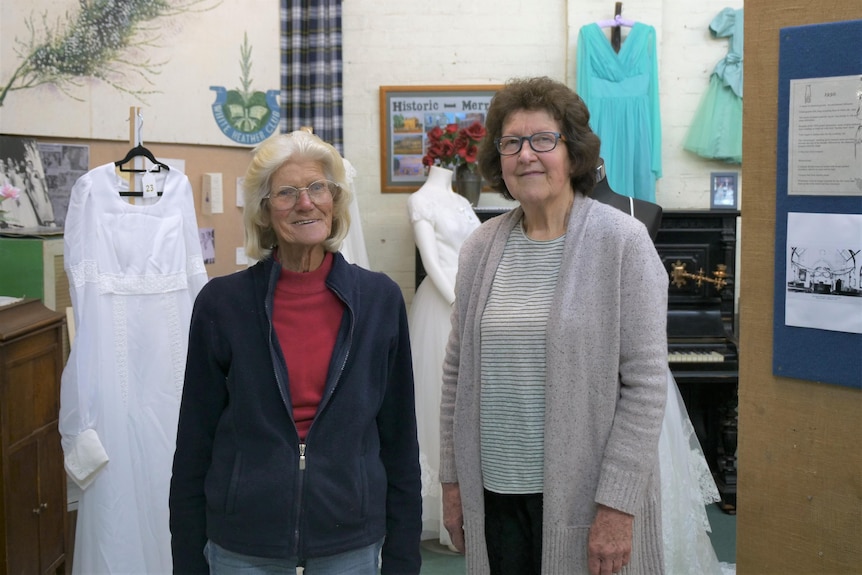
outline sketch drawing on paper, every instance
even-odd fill
[[[785,306],[785,324],[789,326],[820,329],[850,333],[862,333],[862,265],[861,248],[847,249],[813,243],[804,246],[798,245],[790,247]]]
[[[858,334],[862,334],[862,214],[803,213],[789,212],[787,216],[787,237],[785,246],[786,254],[784,277],[785,312],[784,325],[789,326]]]
[[[43,13],[38,18],[32,15],[25,23],[29,38],[15,38],[15,51],[19,61],[9,77],[0,79],[0,107],[10,92],[29,89],[44,85],[51,85],[70,98],[81,101],[74,93],[75,89],[84,86],[86,80],[98,80],[120,91],[144,100],[148,94],[157,93],[152,79],[166,62],[153,62],[146,55],[147,49],[156,46],[160,38],[158,31],[163,20],[188,12],[208,10],[220,4],[220,0],[131,0],[120,2],[109,0],[80,0],[77,12],[67,12],[62,16]]]
[[[862,277],[861,258],[857,258],[862,250],[836,248],[831,249],[820,246],[790,246],[790,272],[787,284],[787,291],[798,293],[824,294],[840,296],[862,296],[862,288],[860,288],[860,277]]]

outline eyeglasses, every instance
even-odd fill
[[[318,180],[313,182],[306,187],[299,188],[291,186],[286,186],[280,187],[263,198],[268,199],[271,205],[278,210],[287,210],[293,208],[299,199],[302,192],[306,192],[309,198],[315,205],[332,199],[340,191],[340,187],[337,183],[327,180]]]
[[[509,156],[517,154],[521,151],[522,147],[524,141],[528,141],[532,150],[538,153],[549,152],[556,148],[558,141],[567,142],[566,138],[561,134],[557,132],[539,132],[528,136],[505,136],[495,139],[495,145],[498,152],[503,156]]]

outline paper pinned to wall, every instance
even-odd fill
[[[791,79],[790,90],[788,153],[788,195],[849,195],[862,196],[862,75],[849,75],[836,77]]]
[[[785,309],[785,325],[851,333],[862,333],[862,234],[862,215],[847,214],[789,213],[788,217],[786,298]]]

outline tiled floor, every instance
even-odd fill
[[[712,543],[719,561],[729,563],[736,563],[736,515],[730,515],[724,512],[720,509],[718,504],[707,506],[707,514],[709,518],[712,529],[710,536]]]

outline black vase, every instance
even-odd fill
[[[479,173],[467,165],[459,165],[455,172],[455,191],[467,199],[473,207],[477,206],[479,201],[482,184],[482,179]]]

